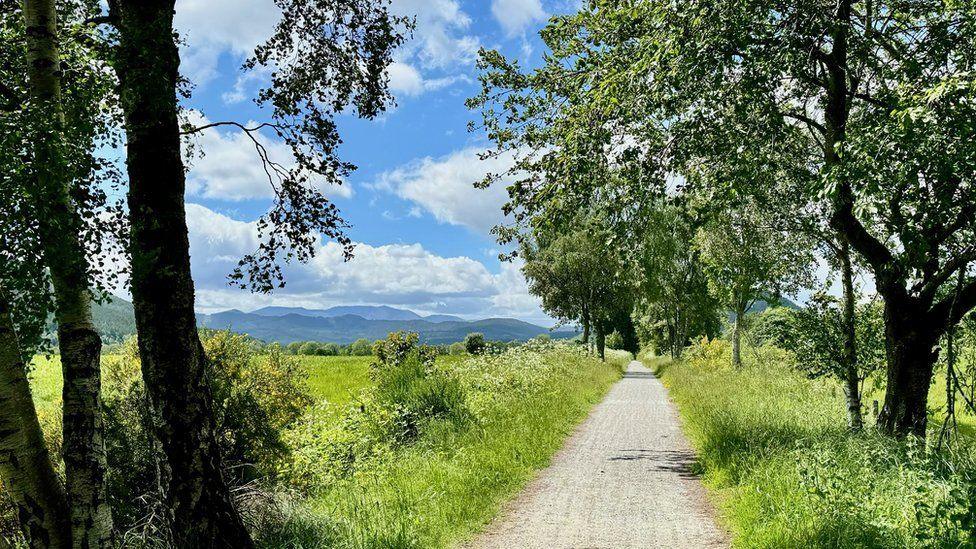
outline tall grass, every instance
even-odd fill
[[[744,369],[728,368],[728,346],[723,342],[713,342],[694,348],[684,361],[647,360],[657,369],[679,409],[685,430],[697,448],[706,484],[716,495],[725,523],[733,533],[734,547],[971,547],[976,541],[976,463],[971,446],[961,445],[950,450],[935,451],[915,441],[898,442],[877,435],[870,428],[858,436],[847,433],[841,392],[831,380],[809,380],[795,369],[788,355],[775,349],[753,350]]]
[[[355,397],[361,390],[369,384],[369,365],[372,360],[371,356],[295,356],[308,372],[308,383],[311,395],[317,400],[324,400],[337,405],[345,404]]]
[[[569,433],[621,374],[624,359],[605,364],[567,348],[545,350],[512,350],[497,356],[475,357],[449,365],[450,376],[461,383],[467,420],[448,417],[431,420],[413,442],[370,455],[368,461],[356,463],[354,472],[331,483],[309,497],[294,499],[287,504],[287,522],[263,534],[262,543],[265,547],[338,548],[382,547],[387,548],[421,548],[444,547],[463,539],[495,515],[501,503],[524,486],[537,469],[544,467]],[[344,419],[332,415],[332,420],[349,429],[349,415]]]

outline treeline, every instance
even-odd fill
[[[847,395],[852,429],[861,427],[860,380],[868,365],[861,342],[868,298],[858,288],[872,288],[884,313],[872,336],[884,342],[885,396],[877,425],[882,434],[926,436],[928,393],[939,357],[952,361],[956,327],[976,305],[976,138],[976,81],[973,66],[976,43],[976,16],[972,2],[923,1],[908,3],[843,0],[831,3],[703,2],[587,2],[578,13],[554,17],[540,34],[550,53],[540,67],[531,70],[493,50],[480,52],[482,92],[467,103],[482,114],[480,126],[495,144],[487,156],[512,155],[516,160],[508,173],[488,175],[481,185],[507,180],[511,222],[495,230],[501,242],[518,244],[532,288],[550,314],[592,329],[600,340],[615,320],[632,316],[644,338],[677,357],[692,339],[717,334],[723,317],[731,312],[732,362],[739,366],[745,313],[755,304],[806,289],[825,295],[815,300],[807,324],[822,331],[820,342],[810,342],[816,361],[839,377]],[[813,275],[819,270],[831,273],[827,283]],[[960,386],[950,375],[950,394]]]
[[[335,114],[348,111],[366,119],[378,116],[391,102],[385,70],[413,23],[388,12],[388,2],[292,0],[277,2],[283,16],[244,64],[243,71],[261,75],[255,101],[257,122],[206,119],[185,109],[193,84],[180,75],[180,51],[174,21],[176,1],[25,0],[0,3],[0,478],[16,512],[25,545],[36,547],[113,547],[132,525],[112,509],[108,491],[113,472],[106,458],[100,359],[102,339],[93,322],[91,303],[125,282],[132,293],[147,418],[154,444],[155,492],[163,522],[154,541],[178,547],[253,547],[253,543],[229,486],[208,358],[197,332],[184,200],[187,168],[184,153],[203,130],[219,126],[245,134],[262,163],[276,199],[258,223],[259,245],[229,276],[230,283],[263,293],[283,284],[280,261],[309,260],[320,237],[336,240],[350,257],[353,250],[339,212],[319,190],[341,182],[354,167],[339,157]],[[61,455],[51,455],[45,446],[26,374],[31,357],[44,348],[43,331],[51,314],[55,320],[64,381]],[[290,146],[296,165],[287,167],[267,158],[266,134]]]
[[[377,340],[373,341],[365,338],[361,338],[347,345],[328,342],[318,342],[314,341],[292,342],[284,346],[284,350],[291,355],[329,356],[372,356],[376,354],[376,350],[384,345],[386,340]],[[517,341],[508,342],[485,339],[483,334],[474,332],[467,335],[464,341],[441,345],[435,345],[425,344],[425,347],[440,355],[482,354],[487,353],[496,354],[519,345]],[[549,340],[547,334],[533,338],[539,340]]]

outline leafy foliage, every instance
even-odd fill
[[[465,351],[470,354],[480,354],[485,351],[486,345],[484,335],[480,333],[471,333],[466,336],[464,343]]]
[[[839,303],[837,299],[824,293],[813,294],[804,308],[793,311],[786,342],[784,348],[791,350],[796,356],[799,367],[813,377],[825,375],[843,376],[846,367],[842,353],[844,337]],[[858,306],[855,315],[856,328],[857,368],[862,381],[872,373],[882,368],[885,363],[885,354],[883,316],[881,308],[877,302],[870,302]]]
[[[321,193],[322,184],[342,184],[344,177],[354,169],[353,165],[339,159],[337,148],[341,142],[334,116],[350,108],[358,116],[369,119],[376,117],[392,102],[386,69],[393,62],[393,52],[405,41],[405,33],[412,28],[412,20],[389,14],[389,1],[345,0],[325,2],[309,0],[276,0],[282,16],[268,40],[256,48],[253,55],[244,64],[245,71],[270,70],[270,83],[257,94],[256,104],[271,108],[271,121],[252,128],[236,125],[254,141],[257,152],[265,164],[269,182],[275,192],[274,206],[257,222],[261,243],[258,251],[243,258],[230,277],[232,283],[265,292],[284,284],[279,259],[306,261],[312,256],[320,234],[338,241],[348,259],[352,254],[352,242],[344,233],[345,224],[335,206]],[[297,163],[294,168],[287,168],[269,159],[263,145],[252,135],[264,127],[270,129],[290,147]]]
[[[289,451],[282,438],[282,433],[293,424],[310,404],[305,370],[274,345],[265,356],[255,356],[245,337],[228,332],[212,332],[202,339],[208,357],[208,374],[212,382],[219,442],[223,458],[230,468],[225,473],[239,482],[274,473],[276,465]],[[107,453],[113,476],[109,487],[114,509],[123,524],[137,528],[149,527],[141,521],[146,515],[159,511],[155,506],[160,505],[158,457],[162,450],[151,434],[152,415],[140,370],[140,359],[135,339],[130,337],[117,356],[109,357],[104,363]]]

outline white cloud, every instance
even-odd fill
[[[323,242],[318,245],[316,256],[307,264],[285,265],[286,287],[269,296],[255,295],[228,287],[226,276],[234,267],[241,256],[254,250],[258,243],[256,223],[239,221],[194,203],[188,203],[186,207],[190,240],[191,266],[196,288],[198,309],[205,313],[234,308],[249,310],[270,304],[316,307],[325,307],[338,304],[384,304],[409,308],[422,313],[443,312],[473,317],[514,316],[535,322],[547,322],[547,317],[539,311],[538,300],[529,294],[518,264],[502,264],[499,274],[491,273],[483,263],[465,256],[445,257],[432,253],[419,244],[356,245],[354,259],[345,263],[340,245],[333,242]]]
[[[457,0],[393,0],[391,11],[395,14],[416,18],[416,28],[411,39],[396,53],[397,63],[390,67],[391,89],[411,97],[469,79],[455,73],[459,67],[473,64],[481,41],[469,31],[472,20]],[[184,43],[181,49],[181,70],[195,85],[204,86],[218,76],[218,64],[222,55],[229,54],[235,58],[231,62],[236,65],[269,37],[280,18],[280,11],[271,0],[181,0],[176,11],[174,24]],[[246,96],[246,85],[265,78],[264,74],[239,77],[232,90],[222,93],[226,103],[241,102]],[[446,76],[427,76],[428,71],[448,72]]]
[[[529,293],[528,285],[521,271],[523,263],[520,259],[512,262],[502,263],[500,272],[496,277],[496,287],[498,291],[492,298],[492,305],[491,310],[500,316],[513,317],[534,321],[543,325],[552,325],[552,320],[541,311],[541,300],[536,296]]]
[[[479,40],[473,35],[467,33],[472,21],[469,15],[464,12],[456,0],[393,0],[391,11],[396,14],[416,18],[416,26],[412,41],[405,45],[402,54],[417,58],[425,68],[450,68],[459,63],[470,63],[474,61],[479,45]]]
[[[373,188],[385,190],[414,203],[432,215],[440,222],[467,227],[487,235],[493,226],[505,221],[501,209],[508,199],[507,192],[502,184],[493,185],[487,189],[477,189],[472,185],[489,173],[502,173],[510,169],[514,161],[511,154],[482,161],[478,155],[483,150],[476,148],[466,148],[437,159],[426,157],[382,174]]]
[[[460,81],[471,82],[471,78],[466,75],[458,75],[436,78],[425,78],[418,70],[408,63],[398,61],[391,64],[388,70],[390,88],[393,92],[409,96],[418,96],[426,92],[442,89]]]
[[[180,0],[176,10],[174,25],[185,42],[181,52],[181,71],[197,85],[203,85],[217,76],[217,65],[221,55],[228,52],[238,57],[244,57],[250,54],[256,46],[268,38],[280,17],[280,11],[271,0]]]
[[[210,128],[198,133],[192,143],[201,153],[186,159],[189,167],[187,191],[190,196],[232,201],[274,198],[274,192],[263,164],[250,138],[237,128],[229,127],[228,129]],[[264,132],[259,134],[258,139],[265,148],[270,159],[288,169],[294,168],[296,163],[290,147],[280,140]],[[320,176],[310,177],[311,184],[328,196],[349,198],[353,192],[350,184],[337,185],[327,182]],[[203,125],[210,122],[197,111],[188,111],[187,116],[194,125]],[[244,126],[255,126],[255,122],[249,122]]]
[[[480,42],[476,36],[468,33],[471,22],[470,16],[464,12],[457,0],[393,0],[391,11],[396,14],[415,18],[416,26],[412,38],[396,54],[396,60],[389,68],[390,86],[393,91],[402,95],[414,97],[429,91],[436,91],[460,82],[471,82],[470,76],[456,72],[458,68],[471,65],[476,58]],[[431,77],[430,73],[442,73]]]
[[[510,37],[521,34],[532,24],[546,20],[547,15],[541,4],[540,0],[492,0],[491,11],[496,20]]]

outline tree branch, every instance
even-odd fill
[[[278,133],[280,129],[279,125],[271,123],[262,123],[253,127],[248,127],[233,121],[222,121],[218,122],[213,122],[200,126],[181,131],[180,135],[191,135],[202,131],[211,128],[223,126],[232,126],[248,133],[258,131],[265,128],[272,128]]]
[[[946,263],[940,270],[935,273],[927,280],[923,280],[914,285],[912,290],[919,293],[920,298],[927,299],[933,298],[936,294],[939,288],[952,274],[960,269],[965,267],[971,262],[976,260],[976,247],[975,245],[957,256],[953,260]]]
[[[973,279],[960,288],[958,292],[954,292],[948,295],[934,305],[929,312],[930,319],[943,331],[949,327],[959,322],[963,317],[967,313],[976,306],[976,279]]]
[[[803,114],[793,112],[783,111],[783,117],[791,118],[803,122],[809,126],[817,129],[821,134],[826,135],[826,129],[824,125]]]
[[[874,271],[879,290],[883,293],[894,291],[904,292],[904,288],[899,284],[900,274],[894,255],[882,242],[868,232],[864,226],[856,217],[853,212],[853,197],[849,184],[842,183],[834,199],[834,211],[831,217],[831,223],[834,228],[846,236],[852,247],[866,259]]]

